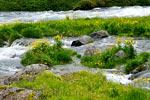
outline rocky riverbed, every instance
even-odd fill
[[[22,69],[23,67],[20,63],[20,61],[26,51],[26,49],[25,49],[27,45],[33,43],[31,42],[35,41],[39,39],[21,39],[14,41],[14,43],[9,47],[6,46],[2,48],[0,48],[0,65],[3,65],[1,66],[0,67],[1,74],[0,76],[8,76],[12,75],[16,72]],[[99,49],[103,51],[107,47],[113,45],[114,42],[115,44],[115,39],[118,38],[114,36],[110,36],[108,37],[94,41],[92,44],[88,44],[77,47],[72,47],[71,45],[72,41],[78,40],[78,38],[75,38],[69,37],[65,40],[63,40],[64,46],[64,48],[69,48],[73,50],[78,52],[79,54],[83,55],[86,49],[87,48],[91,45],[93,45],[97,47]],[[73,64],[63,65],[58,65],[51,68],[50,71],[51,71],[59,75],[66,74],[64,73],[76,72],[80,70],[88,70],[94,72],[100,71],[101,73],[101,69],[89,68],[85,67],[80,64],[80,60],[76,58],[74,58],[74,62]],[[129,76],[132,76],[130,75],[121,75],[119,70],[113,69],[103,69],[104,73],[109,81],[110,80],[120,83],[124,84],[128,84],[133,82],[132,80],[128,80]],[[135,44],[134,46],[137,52],[140,53],[144,51],[150,51],[150,40],[145,38],[134,38]],[[53,38],[49,37],[51,38],[46,38],[51,41],[52,45],[54,42]],[[113,72],[117,72],[119,74],[114,75]],[[124,38],[129,38],[127,37],[121,37]],[[140,74],[138,77],[141,76]]]

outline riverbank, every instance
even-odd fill
[[[118,76],[124,77],[126,77],[125,76],[109,74],[103,75],[102,70],[94,69],[89,69],[90,72],[88,72],[85,66],[80,68],[79,70],[77,66],[72,67],[67,65],[67,69],[65,65],[64,65],[64,71],[59,72],[58,70],[59,68],[60,70],[63,65],[59,65],[57,66],[58,68],[47,69],[47,66],[40,64],[42,65],[34,64],[36,65],[27,66],[25,69],[18,72],[16,74],[4,79],[4,81],[5,85],[1,85],[0,88],[0,96],[2,99],[11,100],[8,98],[19,98],[21,97],[27,99],[36,99],[34,98],[41,100],[55,100],[59,99],[66,100],[71,99],[75,100],[82,99],[84,100],[89,99],[100,100],[98,99],[103,98],[106,100],[145,100],[150,99],[149,92],[149,90],[138,88],[132,87],[134,86],[128,85],[118,84],[111,81],[114,81],[113,79],[121,81],[125,84],[125,80],[121,80]],[[76,70],[69,71],[69,67],[73,68]],[[82,71],[80,69],[85,69],[86,71]],[[109,82],[108,77],[111,78]],[[63,74],[62,75],[63,72],[68,72]],[[28,92],[29,89],[32,92]]]
[[[65,20],[53,21],[41,21],[34,23],[10,23],[7,25],[6,23],[2,23],[2,26],[0,26],[0,43],[2,47],[3,41],[5,41],[9,42],[10,45],[14,40],[25,37],[26,38],[38,38],[45,37],[54,36],[58,34],[59,35],[71,37],[74,37],[86,35],[91,33],[95,31],[104,30],[109,31],[107,32],[111,35],[125,36],[138,37],[145,37],[149,38],[150,36],[150,29],[149,25],[150,16],[144,17],[125,18],[107,18],[109,19],[98,18],[88,19],[90,18],[79,19],[75,19],[71,20],[67,15]]]
[[[149,90],[141,89],[141,88],[135,88],[137,87],[141,87],[136,85],[136,81],[128,79],[130,75],[126,75],[123,71],[116,69],[109,69],[91,68],[85,67],[80,64],[80,59],[75,57],[71,58],[73,59],[72,63],[67,64],[63,65],[59,65],[51,66],[48,57],[52,58],[51,56],[57,55],[59,53],[50,54],[50,56],[48,52],[52,53],[53,51],[54,50],[50,50],[42,43],[42,46],[46,48],[44,50],[35,43],[40,43],[39,40],[35,39],[30,39],[24,40],[26,39],[22,39],[17,41],[16,41],[12,44],[15,45],[27,45],[31,43],[32,42],[37,45],[36,46],[34,45],[30,46],[34,48],[29,52],[35,51],[32,53],[36,52],[40,53],[44,52],[42,51],[48,49],[48,51],[46,51],[47,55],[46,56],[41,55],[40,58],[42,59],[34,59],[33,57],[39,56],[36,54],[34,54],[30,56],[27,56],[31,58],[30,60],[26,59],[26,65],[28,61],[29,62],[36,61],[33,63],[43,63],[41,64],[35,64],[24,67],[23,69],[17,72],[13,75],[6,77],[2,77],[2,79],[0,79],[0,84],[2,84],[2,86],[0,86],[0,98],[4,99],[9,100],[10,97],[14,98],[18,98],[23,95],[25,94],[26,95],[22,98],[35,98],[39,97],[39,99],[44,100],[50,99],[54,100],[60,98],[65,100],[72,99],[92,99],[99,100],[99,98],[104,98],[107,100],[120,100],[121,97],[122,99],[123,100],[128,100],[130,97],[130,100],[142,100],[149,99]],[[100,49],[103,49],[111,45],[115,42],[116,38],[118,41],[120,40],[115,37],[110,36],[102,39],[100,38],[92,44],[94,45]],[[76,38],[71,38],[66,40],[62,40],[62,41],[65,45],[64,46],[65,48],[69,48],[77,52],[82,55],[89,46],[91,47],[91,45],[89,44],[78,47],[70,47],[72,41],[78,39]],[[135,49],[137,50],[138,46],[141,46],[143,40],[137,40],[137,43],[135,40]],[[56,43],[52,40],[55,38],[51,38],[50,43],[54,44],[55,47]],[[149,89],[149,85],[142,85],[142,88],[148,88]],[[64,61],[64,56],[66,57],[67,56],[63,54],[61,57]],[[145,39],[145,43],[150,43],[150,41]],[[149,80],[147,78],[145,83],[149,84]],[[142,47],[140,51],[145,51],[144,47]],[[148,47],[145,45],[149,45],[150,44],[146,44],[142,46]],[[28,52],[27,51],[24,57],[26,57]],[[61,37],[57,36],[58,40]],[[55,63],[56,59],[52,61]],[[15,59],[18,56],[14,56]],[[120,85],[124,84],[128,86]],[[85,71],[80,71],[82,70],[87,70]],[[118,83],[113,83],[113,82],[117,82]],[[33,42],[33,41],[37,41],[37,42]],[[146,51],[148,50],[150,49],[146,49]],[[69,51],[68,53],[65,54],[69,54]],[[12,50],[11,53],[13,53]],[[58,57],[53,57],[56,58]],[[42,65],[45,64],[47,65]],[[74,72],[76,73],[71,73]],[[116,84],[119,83],[121,84]],[[129,86],[132,85],[134,86]],[[20,88],[15,88],[18,87]],[[22,92],[17,92],[20,91]]]
[[[150,2],[147,0],[143,1],[139,0],[134,1],[136,0],[118,0],[120,1],[112,0],[68,0],[67,2],[64,0],[59,0],[55,1],[51,0],[24,0],[20,1],[16,0],[8,1],[10,0],[0,0],[0,11],[46,11],[51,10],[58,11],[75,10],[87,10],[97,7],[103,7],[120,6],[132,6],[136,5],[143,6],[149,6],[150,4]]]

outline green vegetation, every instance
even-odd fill
[[[125,41],[125,46],[123,46],[120,44],[122,39],[118,38],[117,40],[116,38],[117,44],[113,44],[115,45],[111,48],[111,47],[106,48],[104,51],[104,52],[99,51],[101,50],[96,50],[94,51],[94,55],[92,56],[83,56],[81,60],[81,63],[85,66],[91,67],[106,68],[112,68],[119,64],[123,64],[127,62],[128,59],[131,59],[135,57],[136,55],[136,53],[133,47],[133,45],[132,47],[134,41],[132,40],[125,40],[126,42]],[[127,55],[124,57],[120,57],[116,58],[115,55],[115,54],[119,52],[121,50]]]
[[[42,95],[38,98],[41,100],[102,100],[100,99],[109,100],[149,100],[150,98],[150,93],[148,90],[144,90],[136,88],[134,88],[130,86],[126,86],[107,81],[105,77],[100,73],[98,73],[94,74],[89,72],[83,71],[81,71],[77,73],[73,73],[61,76],[57,76],[54,74],[50,72],[45,72],[39,75],[32,80],[24,79],[18,82],[13,84],[13,86],[17,86],[18,87],[42,91]]]
[[[132,59],[128,61],[126,67],[125,65],[125,70],[128,74],[129,73],[136,68],[143,64],[149,60],[150,60],[150,53],[145,52],[141,53],[141,54],[136,56],[135,59]]]
[[[115,18],[103,19],[99,18],[89,19],[88,18],[82,19],[67,20],[53,21],[42,22],[42,21],[35,23],[17,23],[13,24],[13,23],[7,25],[4,22],[2,26],[0,26],[0,42],[2,45],[2,41],[8,41],[10,40],[10,45],[12,42],[12,41],[18,38],[24,37],[31,38],[39,38],[45,36],[45,37],[58,35],[75,37],[76,36],[88,35],[89,34],[92,32],[102,30],[106,30],[108,31],[110,35],[126,36],[130,36],[139,37],[137,36],[144,37],[150,37],[150,26],[149,28],[150,22],[150,16],[146,17],[142,17],[128,18]],[[14,39],[10,39],[11,38],[12,38]]]
[[[26,53],[24,57],[21,61],[22,64],[26,66],[28,65],[35,64],[44,64],[49,66],[49,67],[53,65],[62,64],[70,63],[72,60],[71,56],[73,56],[77,54],[77,53],[71,50],[62,48],[63,45],[61,41],[59,40],[60,38],[60,36],[55,37],[59,39],[57,39],[56,38],[56,43],[52,46],[50,46],[50,41],[49,41],[45,39],[46,40],[41,40],[33,42],[33,45],[30,47],[28,47],[32,50],[30,50]]]
[[[83,56],[81,60],[81,62],[84,66],[100,68],[113,68],[117,66],[118,65],[125,65],[124,69],[126,73],[129,73],[135,69],[141,66],[146,62],[150,60],[150,53],[146,52],[144,52],[138,55],[134,49],[133,45],[134,43],[135,42],[131,39],[132,40],[124,40],[125,44],[124,42],[125,45],[122,46],[120,43],[122,43],[121,40],[123,40],[119,38],[115,40],[118,42],[116,43],[118,44],[116,44],[111,48],[106,48],[104,52],[98,51],[100,50],[95,50],[93,56]],[[116,57],[116,53],[118,53],[121,49],[125,54],[125,56]],[[141,70],[143,69],[138,69]]]
[[[119,6],[130,6],[137,5],[146,6],[150,5],[150,0],[143,0],[145,1],[139,0],[66,0],[68,1],[64,0],[54,0],[56,1],[52,0],[20,0],[22,1],[16,0],[0,0],[0,11],[36,11],[53,10],[58,11],[62,10],[66,10],[81,9],[85,10],[94,8],[95,7],[102,7]]]

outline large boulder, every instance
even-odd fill
[[[20,71],[16,72],[15,74],[11,76],[6,78],[5,80],[0,82],[0,84],[3,84],[8,85],[10,83],[16,82],[22,79],[23,78],[28,78],[29,77],[30,79],[30,76],[34,76],[34,75],[44,72],[47,68],[48,70],[48,66],[41,64],[32,64],[34,65],[30,65],[26,67]]]
[[[101,53],[93,44],[89,44],[86,48],[85,53],[84,51],[84,56],[93,56]]]
[[[81,37],[80,36],[79,40],[76,40],[72,42],[71,46],[79,46],[84,45],[90,43],[92,43],[94,40],[89,36],[85,35]]]
[[[83,45],[79,40],[76,40],[72,42],[71,46],[75,46],[75,47]]]
[[[100,31],[94,32],[88,35],[91,37],[95,40],[105,38],[103,37],[108,37],[109,35],[107,31],[102,30]]]
[[[39,91],[35,91],[22,88],[12,87],[6,86],[4,85],[0,87],[0,100],[37,100],[40,95],[43,94]]]
[[[89,36],[85,35],[80,38],[79,39],[80,42],[84,45],[90,43],[92,43],[94,40]]]

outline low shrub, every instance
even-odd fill
[[[11,28],[6,26],[7,25],[3,25],[2,27],[1,25],[0,32],[0,39],[4,40],[2,41],[7,41],[12,33],[14,33],[14,32]]]
[[[41,52],[41,53],[38,52],[36,53],[32,51],[28,51],[30,52],[27,52],[25,56],[22,60],[21,63],[26,66],[28,65],[35,64],[44,64],[50,66],[51,66],[53,62],[51,58],[50,59],[49,55],[45,54]],[[35,54],[35,55],[34,56],[34,54]]]
[[[132,59],[128,61],[126,67],[125,65],[125,69],[126,73],[129,73],[139,66],[143,64],[148,61],[149,58],[150,60],[149,56],[150,58],[150,53],[144,52],[142,53],[141,54],[136,56],[135,59]]]
[[[12,44],[14,40],[15,41],[17,39],[23,38],[23,36],[21,34],[17,33],[11,33],[10,37],[9,38],[9,44]]]
[[[49,46],[52,45],[49,43],[51,42],[46,39],[41,40],[33,42],[33,45],[28,47],[28,48],[32,50],[27,51],[27,52],[24,57],[21,61],[22,64],[26,66],[28,65],[35,64],[44,64],[49,66],[49,67],[53,65],[62,64],[70,63],[72,60],[72,58],[71,57],[77,54],[76,52],[71,50],[62,48],[63,45],[59,45],[60,41],[61,43],[60,37],[58,41],[58,38],[56,42],[53,46]],[[54,37],[57,38],[61,36],[56,36],[58,37]]]
[[[36,28],[28,27],[30,28],[26,28],[22,30],[22,34],[24,37],[31,38],[39,38],[43,37],[43,34],[40,29]]]

